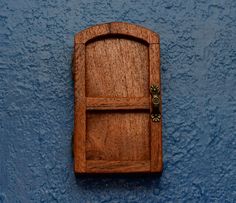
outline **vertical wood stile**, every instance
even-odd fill
[[[75,112],[74,117],[74,152],[75,162],[74,167],[76,172],[86,172],[86,159],[85,152],[86,130],[86,105],[85,84],[85,44],[79,43],[75,43],[75,47],[74,66],[74,83],[75,101],[74,108]]]
[[[162,170],[162,119],[158,122],[153,122],[151,118],[150,120],[150,124],[151,142],[151,172],[161,172]],[[150,86],[154,84],[158,85],[161,91],[160,72],[160,45],[156,43],[151,43],[149,47],[149,52],[150,72]],[[161,106],[161,102],[160,105],[160,110],[162,113]],[[151,113],[152,109],[150,109]]]

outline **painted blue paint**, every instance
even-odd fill
[[[123,202],[221,202],[236,202],[236,53],[236,0],[223,1],[215,0],[149,0],[45,0],[0,0],[0,202],[18,203],[39,202],[110,202],[114,203]],[[110,21],[125,21],[145,26],[159,33],[161,37],[161,59],[163,102],[163,129],[164,171],[161,177],[140,176],[92,177],[83,177],[76,179],[73,172],[73,162],[70,145],[73,125],[73,86],[70,67],[74,33],[92,25]]]

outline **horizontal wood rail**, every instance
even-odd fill
[[[143,161],[112,161],[94,160],[87,160],[87,172],[90,173],[119,173],[138,172],[149,172],[150,170],[150,162],[149,160]]]
[[[150,104],[149,97],[125,98],[101,98],[87,97],[86,100],[86,109],[89,110],[121,110],[144,109],[142,110],[148,109],[146,110],[150,109]]]

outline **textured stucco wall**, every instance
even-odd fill
[[[136,0],[15,0],[0,0],[0,202],[20,203],[39,202],[148,202],[236,202],[236,37],[236,0],[230,0]],[[163,103],[163,131],[164,171],[161,177],[149,176],[81,177],[77,179],[74,177],[70,144],[73,125],[73,86],[70,67],[74,33],[92,25],[109,21],[125,21],[145,26],[159,33],[161,37],[161,60]]]

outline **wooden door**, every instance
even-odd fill
[[[74,167],[76,173],[119,173],[142,172],[161,172],[162,168],[162,152],[161,129],[162,123],[160,117],[153,118],[161,111],[160,92],[157,96],[150,93],[150,88],[153,84],[160,88],[160,63],[159,36],[155,33],[145,28],[136,25],[125,23],[116,22],[106,24],[96,25],[78,33],[75,37],[74,62],[73,63],[75,99],[74,130]],[[153,101],[155,96],[158,100],[158,105],[154,106]],[[154,112],[155,115],[150,116]]]

